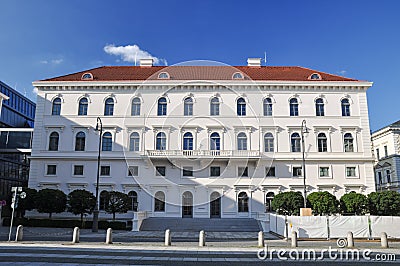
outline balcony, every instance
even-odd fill
[[[256,150],[147,150],[146,153],[147,156],[153,158],[163,158],[167,157],[186,158],[260,158],[260,151]]]

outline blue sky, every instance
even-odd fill
[[[371,130],[375,130],[400,119],[400,108],[398,108],[400,67],[400,1],[366,1],[358,0],[306,1],[287,0],[279,1],[215,1],[210,0],[192,1],[106,1],[90,0],[46,1],[14,0],[0,2],[0,79],[35,100],[36,96],[33,92],[32,81],[65,74],[104,65],[133,65],[118,54],[118,46],[137,45],[142,53],[147,52],[160,59],[160,65],[164,59],[171,65],[188,60],[203,59],[219,61],[232,65],[245,65],[247,57],[263,57],[266,50],[269,65],[299,65],[331,73],[375,82],[368,94]],[[108,54],[104,48],[108,45]]]

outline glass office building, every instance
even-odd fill
[[[0,92],[8,96],[9,100],[3,100],[0,119],[0,200],[4,199],[8,200],[11,194],[11,187],[16,186],[27,186],[29,177],[29,157],[31,153],[31,146],[35,114],[36,104],[12,88],[0,81]]]
[[[0,127],[9,127],[30,128],[34,128],[34,120],[35,114],[36,104],[20,93],[4,83],[0,81],[0,92],[9,97],[9,100],[3,100],[0,121]]]

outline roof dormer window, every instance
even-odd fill
[[[166,72],[161,72],[160,74],[159,72],[158,79],[169,79],[170,77],[168,73]]]
[[[237,72],[233,74],[232,79],[243,79],[244,78],[242,74],[243,73]]]
[[[90,73],[84,73],[81,78],[83,80],[93,80],[93,75]]]
[[[308,79],[313,80],[322,80],[322,79],[321,75],[317,73],[314,73],[310,75]]]

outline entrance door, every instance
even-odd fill
[[[193,196],[191,192],[187,191],[182,194],[182,218],[192,218],[193,216]]]
[[[217,192],[213,192],[210,197],[210,218],[221,218],[221,198],[219,193]]]

